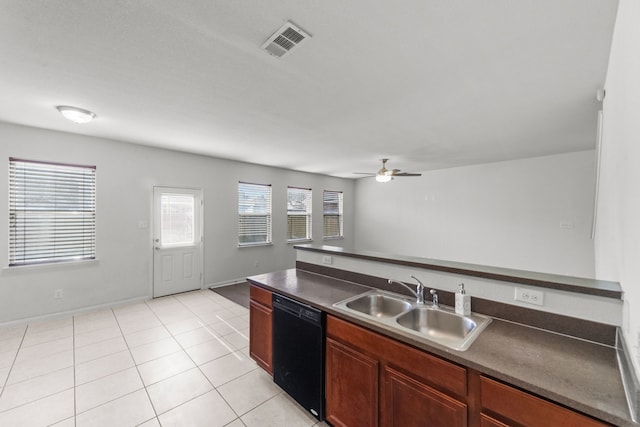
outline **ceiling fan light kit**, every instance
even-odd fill
[[[421,176],[421,173],[411,173],[403,172],[399,169],[386,169],[386,162],[390,159],[381,159],[382,163],[382,168],[375,173],[365,173],[353,172],[356,174],[360,174],[375,177],[376,181],[383,183],[391,181],[395,177],[417,177]]]

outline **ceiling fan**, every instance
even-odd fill
[[[366,175],[371,176],[375,176],[377,182],[388,182],[395,177],[408,177],[421,176],[421,173],[412,173],[402,172],[398,169],[386,169],[386,162],[390,159],[381,159],[382,163],[382,168],[375,173],[366,173],[354,172],[354,174]]]

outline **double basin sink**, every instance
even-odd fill
[[[432,306],[431,303],[419,304],[409,298],[393,293],[377,290],[373,290],[336,303],[334,307],[340,310],[362,318],[366,318],[371,322],[385,325],[399,332],[404,332],[420,339],[437,343],[455,350],[463,351],[468,349],[472,343],[491,321],[489,317],[473,313],[467,316],[458,315],[450,308],[441,306],[437,308]]]

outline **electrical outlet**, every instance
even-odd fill
[[[573,223],[570,221],[562,221],[560,224],[560,228],[562,229],[569,230],[573,229]]]
[[[541,306],[544,305],[544,294],[542,291],[538,291],[522,288],[515,288],[515,295],[514,300],[519,301],[525,302],[527,303]]]
[[[63,293],[62,289],[56,289],[54,292],[54,298],[57,299],[61,299],[63,297]]]
[[[326,256],[322,256],[322,263],[327,265],[331,265],[332,263],[332,257],[330,256],[324,255]]]

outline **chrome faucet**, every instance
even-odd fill
[[[416,292],[404,283],[390,279],[388,279],[388,283],[391,284],[395,283],[401,285],[410,291],[416,298],[416,303],[421,305],[424,304],[424,290],[425,288],[423,284],[419,279],[412,275],[410,277],[417,281]],[[437,294],[435,297],[437,302]]]

